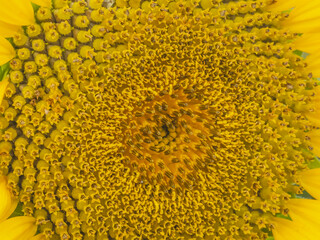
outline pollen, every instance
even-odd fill
[[[31,25],[12,39],[17,55],[10,62],[9,83],[0,107],[0,171],[8,176],[10,188],[23,204],[24,213],[35,217],[40,231],[49,239],[165,239],[266,239],[271,228],[271,217],[281,213],[287,215],[286,203],[292,194],[300,193],[304,189],[298,185],[297,173],[305,169],[313,157],[312,133],[316,128],[303,113],[310,111],[317,87],[316,81],[308,71],[302,57],[293,52],[292,42],[298,35],[277,27],[287,17],[285,13],[266,11],[267,0],[229,1],[189,0],[165,1],[118,0],[114,2],[99,0],[54,0],[52,9],[41,7],[35,13],[37,24]]]

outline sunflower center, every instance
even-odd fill
[[[205,141],[209,141],[208,132],[203,125],[205,120],[200,117],[205,115],[204,111],[205,107],[201,110],[201,101],[193,97],[193,91],[185,91],[179,90],[180,86],[173,86],[174,89],[171,94],[163,92],[158,96],[152,99],[148,97],[145,103],[132,109],[133,116],[122,122],[125,148],[124,153],[128,164],[137,169],[142,173],[142,178],[146,178],[150,183],[159,184],[164,191],[168,187],[176,188],[176,186],[192,188],[193,185],[196,185],[197,171],[201,169],[205,170],[204,159],[210,149]]]
[[[313,89],[313,82],[303,70],[303,60],[292,52],[289,42],[293,39],[293,35],[274,26],[283,18],[282,14],[266,12],[264,0],[252,1],[165,1],[117,0],[113,8],[108,9],[109,4],[103,0],[71,1],[54,0],[54,9],[40,8],[36,13],[38,22],[12,39],[18,56],[10,62],[10,81],[0,108],[0,162],[1,171],[8,176],[10,186],[24,205],[24,213],[35,216],[42,232],[54,239],[107,239],[111,236],[117,239],[228,239],[231,235],[236,239],[266,239],[269,215],[286,212],[285,204],[291,193],[300,192],[295,185],[296,172],[304,168],[308,155],[301,151],[307,144],[303,137],[312,125],[299,113],[310,101],[306,88]]]

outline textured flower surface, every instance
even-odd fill
[[[47,1],[12,0],[1,2],[5,8],[0,10],[0,63],[5,65],[1,68],[4,78],[0,85],[0,172],[7,177],[10,189],[23,205],[24,214],[35,218],[41,238],[52,239],[186,239],[266,239],[273,236],[276,240],[295,239],[319,239],[320,205],[320,167],[316,156],[320,155],[319,109],[317,105],[320,94],[317,78],[320,74],[319,60],[320,0],[307,2],[258,0],[239,1],[205,0],[159,0],[155,1],[125,0],[108,1],[100,0],[61,0]],[[309,199],[300,199],[308,193]]]

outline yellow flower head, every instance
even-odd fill
[[[7,11],[0,19],[7,30],[5,37],[12,37],[10,42],[0,37],[0,63],[9,62],[9,69],[0,85],[0,171],[7,176],[10,189],[23,205],[24,215],[35,217],[40,232],[48,239],[182,239],[266,239],[273,234],[276,240],[284,240],[290,234],[297,239],[320,237],[316,223],[318,218],[311,210],[319,208],[318,200],[290,199],[306,190],[315,198],[319,198],[319,169],[308,170],[320,153],[319,138],[318,78],[320,73],[317,41],[320,1],[301,4],[295,1],[250,0],[246,1],[199,0],[159,0],[155,1],[125,0],[108,1],[100,0],[75,0],[33,1],[37,6],[33,15],[31,1],[16,0],[5,4]],[[275,217],[280,215],[289,216],[291,220]],[[291,227],[299,230],[289,233]]]

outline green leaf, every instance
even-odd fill
[[[303,52],[299,50],[294,50],[293,53],[299,56],[302,56]]]
[[[280,213],[275,215],[277,216],[275,217],[285,218],[283,219],[293,220],[289,217],[291,216],[286,216]]]
[[[314,199],[307,191],[303,191],[303,194],[297,194],[296,193],[295,198],[304,199]]]
[[[22,203],[19,203],[17,206],[17,207],[14,212],[13,212],[9,218],[10,218],[18,216],[24,216],[24,214],[22,210]]]
[[[0,67],[0,81],[2,81],[5,76],[8,72],[9,70],[9,63],[7,63],[1,66]]]
[[[315,158],[314,160],[308,163],[308,168],[312,169],[316,168],[320,168],[320,162],[318,158]]]
[[[34,12],[38,12],[37,11],[40,7],[40,6],[33,3],[32,4],[32,5]]]
[[[311,54],[298,50],[294,50],[293,53],[305,59],[308,55],[309,55]]]

